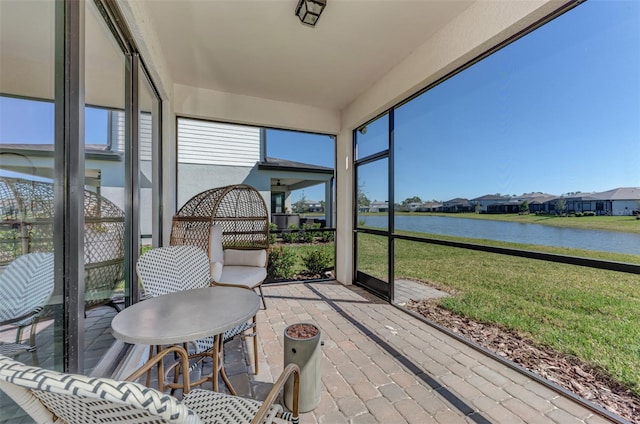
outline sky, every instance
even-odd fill
[[[266,137],[267,139],[267,156],[331,168],[335,168],[335,142],[333,137],[325,135],[282,130],[268,129]],[[300,200],[303,196],[308,200],[320,201],[325,199],[325,193],[324,182],[319,185],[292,192],[292,203]]]
[[[395,202],[418,195],[422,200],[447,200],[458,197],[470,199],[488,194],[519,194],[541,192],[557,195],[573,192],[597,192],[619,187],[640,187],[640,0],[589,0],[396,109],[394,135],[395,176]],[[24,100],[0,97],[0,143],[53,143],[53,103],[42,103],[36,107]],[[267,133],[267,155],[279,158],[334,168],[335,142],[330,136],[269,129]],[[387,160],[360,166],[357,182],[370,200],[389,200]],[[368,123],[366,135],[358,135],[358,159],[388,148],[386,120]],[[86,115],[86,138],[88,143],[106,144],[106,111],[88,107]],[[294,203],[303,195],[309,200],[321,200],[324,196],[323,184],[294,193]]]
[[[487,194],[516,194],[542,192],[559,195],[571,192],[597,192],[625,186],[640,187],[640,1],[607,1],[589,0],[579,6],[395,110],[394,144],[395,166],[395,202],[418,195],[422,200],[447,200],[458,197],[471,199]],[[388,200],[386,161],[362,166],[359,172],[359,183],[369,200]],[[367,126],[367,134],[358,136],[359,158],[386,148],[387,122],[375,122]]]

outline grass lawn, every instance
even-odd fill
[[[640,276],[636,275],[469,250],[402,240],[397,240],[395,248],[395,278],[408,278],[422,281],[457,294],[441,300],[443,306],[455,312],[482,322],[499,324],[563,353],[577,356],[600,368],[640,396]],[[388,266],[375,252],[386,252],[386,239],[382,237],[360,236],[358,267],[374,275],[384,275]],[[572,249],[560,249],[566,254],[573,254]]]
[[[513,214],[503,214],[451,213],[418,213],[396,212],[396,215],[419,216],[442,216],[452,218],[464,218],[486,220],[504,221],[520,223],[527,223],[554,226],[595,230],[616,231],[640,234],[640,221],[634,216],[600,216],[566,217],[547,215],[541,215],[529,214],[525,215]]]

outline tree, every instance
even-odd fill
[[[522,213],[529,213],[529,202],[526,200],[525,200],[519,204],[519,212]]]
[[[357,203],[358,209],[364,207],[369,207],[371,203],[371,202],[368,198],[364,192],[364,184],[358,186],[357,193]]]
[[[301,213],[305,212],[304,208],[305,210],[306,197],[303,189],[301,196],[298,201],[294,203],[293,207],[295,208],[296,213]]]
[[[556,210],[558,210],[559,211],[561,215],[564,215],[565,214],[565,210],[567,206],[566,201],[564,198],[560,198],[556,200],[555,205]]]
[[[422,203],[422,201],[420,197],[418,196],[415,196],[407,198],[406,199],[402,201],[402,205],[405,206],[406,206],[411,203]]]

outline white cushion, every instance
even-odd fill
[[[252,288],[263,282],[267,275],[266,268],[262,267],[244,266],[231,266],[225,265],[222,269],[222,273],[219,280],[213,280],[220,283],[247,286],[245,287]]]
[[[216,224],[211,227],[210,234],[209,258],[212,263],[218,262],[224,265],[224,258],[222,242],[223,230],[221,226]]]
[[[238,266],[242,266],[265,267],[267,258],[266,250],[248,250],[226,249],[224,251],[224,265]]]
[[[211,277],[215,282],[219,282],[222,275],[223,267],[223,265],[219,262],[211,262]]]

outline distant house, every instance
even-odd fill
[[[526,201],[528,204],[530,213],[543,212],[550,212],[545,209],[546,202],[555,201],[558,197],[558,196],[546,193],[537,192],[535,193],[530,193],[524,194],[515,198],[519,204]]]
[[[307,212],[313,212],[317,213],[320,212],[324,212],[324,208],[322,204],[318,201],[312,200],[305,200],[301,211],[296,210],[296,205],[293,205],[294,212],[298,213]]]
[[[496,194],[492,195],[486,195],[472,199],[468,202],[475,207],[475,212],[486,213],[492,212],[490,210],[490,206],[500,205],[504,205],[508,204],[512,202],[512,198],[509,196]],[[498,208],[497,208],[492,208],[494,214]]]
[[[634,210],[640,210],[640,187],[622,187],[595,194],[595,210],[598,211],[598,204],[602,202],[605,206],[607,203],[610,207],[611,215],[617,216],[624,215],[632,215]]]
[[[566,205],[566,211],[570,213],[593,211],[598,215],[629,216],[636,210],[640,210],[640,187],[621,187],[602,192],[588,193],[582,193],[564,198]],[[546,210],[550,212],[555,209],[557,198],[545,202]]]
[[[414,212],[418,210],[422,205],[424,203],[418,202],[412,202],[405,205],[405,210],[410,212]]]
[[[389,212],[389,205],[388,201],[374,201],[370,203],[369,208],[369,212]]]
[[[438,202],[423,202],[416,210],[416,212],[437,212],[442,210],[442,203]]]
[[[487,213],[500,214],[512,213],[516,213],[520,212],[520,206],[521,202],[513,199],[504,202],[491,204],[487,206]]]
[[[468,199],[464,198],[455,198],[442,203],[442,212],[452,213],[473,212],[475,207],[470,203]]]

